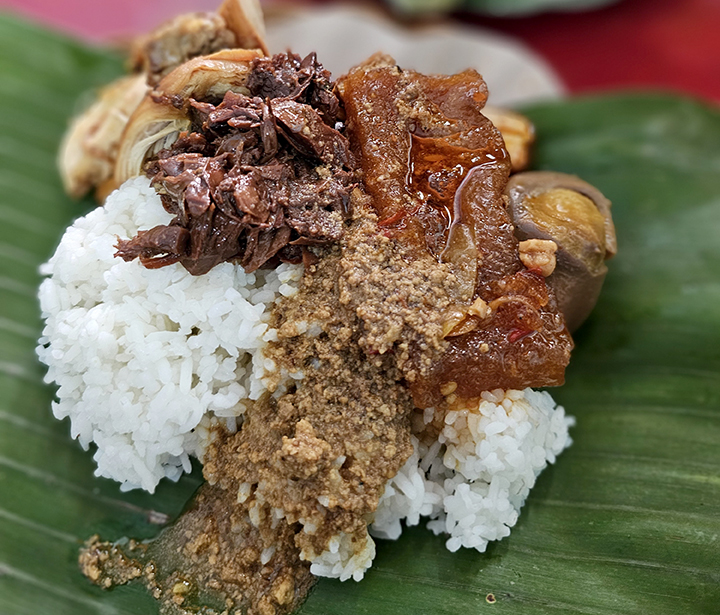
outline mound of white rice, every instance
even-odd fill
[[[565,448],[572,443],[567,431],[574,423],[574,418],[565,416],[563,407],[556,406],[549,393],[528,390],[498,390],[483,393],[478,404],[453,410],[446,415],[444,428],[438,440],[429,447],[412,436],[414,452],[395,477],[388,481],[369,529],[374,537],[396,540],[402,534],[402,521],[408,526],[417,525],[424,517],[433,533],[449,535],[446,546],[452,552],[464,547],[484,552],[489,542],[508,536],[538,475]],[[311,571],[320,576],[360,580],[371,565],[376,546],[368,536],[368,544],[351,544],[347,536],[339,536],[330,551],[313,560]],[[426,422],[431,422],[434,410],[425,411]]]
[[[242,268],[225,262],[202,276],[192,276],[178,264],[154,270],[113,257],[117,237],[129,238],[139,231],[171,220],[146,178],[135,178],[111,195],[104,206],[76,221],[66,232],[54,256],[40,269],[48,278],[41,284],[40,299],[45,326],[36,352],[49,369],[45,380],[59,385],[53,412],[58,419],[70,417],[72,434],[85,448],[95,442],[96,474],[119,481],[123,490],[140,487],[152,492],[163,477],[175,479],[190,468],[190,455],[202,459],[213,422],[223,421],[232,431],[245,410],[244,401],[256,399],[268,389],[262,378],[276,366],[263,356],[263,347],[278,334],[266,324],[275,302],[296,292],[303,267],[283,265],[274,270],[246,274]],[[368,529],[375,537],[397,539],[403,524],[416,526],[425,517],[432,532],[448,534],[447,548],[454,551],[462,546],[484,551],[489,541],[507,537],[537,476],[571,442],[567,431],[572,422],[547,394],[529,390],[485,392],[478,404],[449,411],[439,440],[429,446],[413,438],[415,452],[396,476],[389,481]],[[333,537],[328,550],[318,556],[305,554],[315,575],[360,580],[376,555],[372,537]],[[427,409],[423,418],[429,424],[435,411]]]
[[[401,518],[409,525],[417,524],[421,516],[431,518],[427,526],[437,534],[444,533],[450,536],[445,545],[451,552],[463,547],[485,551],[488,542],[508,536],[538,475],[565,448],[572,443],[567,430],[574,424],[574,418],[565,416],[563,407],[556,406],[549,393],[530,390],[498,390],[483,393],[479,404],[451,411],[445,416],[445,425],[437,442],[429,447],[415,440],[416,452],[389,483],[382,498],[371,529],[373,535],[395,539],[401,534]]]
[[[303,267],[283,265],[274,270],[246,274],[240,266],[224,263],[202,276],[192,276],[179,264],[148,271],[137,260],[129,263],[113,256],[117,240],[171,220],[146,178],[135,178],[110,196],[104,207],[98,208],[68,227],[55,254],[40,270],[49,277],[42,283],[39,295],[45,326],[37,350],[40,360],[49,366],[46,381],[59,385],[53,412],[58,419],[70,417],[72,434],[86,449],[92,441],[97,445],[97,474],[120,482],[124,490],[140,487],[152,492],[163,477],[175,479],[190,468],[189,455],[202,457],[211,420],[224,420],[231,429],[244,410],[242,399],[257,399],[266,389],[261,379],[268,364],[259,351],[274,332],[268,330],[267,321],[275,301],[296,291]]]

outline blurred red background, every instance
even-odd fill
[[[553,66],[572,93],[592,92],[621,88],[674,90],[720,102],[720,0],[624,0],[606,8],[575,13],[551,13],[519,18],[492,18],[463,13],[454,14],[450,18],[500,31],[520,39],[546,59]],[[108,41],[146,30],[168,17],[184,11],[214,9],[221,0],[117,0],[113,2],[90,0],[2,0],[1,6],[77,35],[96,41]],[[275,11],[277,3],[268,2],[267,7]],[[324,4],[328,0],[317,0],[306,4]]]

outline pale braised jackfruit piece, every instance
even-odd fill
[[[95,103],[73,121],[60,149],[58,164],[66,193],[79,198],[95,187],[99,202],[122,181],[140,173],[145,154],[173,141],[179,132],[189,126],[184,113],[171,110],[166,103],[158,107],[155,100],[165,94],[174,95],[173,88],[184,80],[185,91],[203,92],[207,95],[223,94],[225,84],[236,86],[238,69],[227,65],[268,54],[262,12],[258,0],[225,0],[216,13],[193,13],[179,16],[137,41],[132,53],[131,64],[139,74],[120,78],[103,89]],[[163,85],[164,79],[186,61],[212,53],[209,64],[194,62]],[[116,169],[119,150],[123,151],[123,170]],[[199,84],[197,72],[204,73],[207,78],[205,85]],[[150,98],[144,99],[150,90],[147,84],[158,89]],[[132,128],[127,127],[131,115],[134,119]],[[229,55],[221,55],[221,50],[230,50]],[[228,73],[227,80],[222,76],[225,69]],[[219,80],[216,86],[207,81]]]
[[[132,177],[142,174],[143,166],[148,157],[173,143],[181,132],[188,129],[191,123],[188,112],[188,102],[190,98],[201,100],[211,98],[221,99],[228,90],[249,94],[245,86],[253,61],[263,56],[260,50],[233,49],[220,51],[209,56],[196,58],[181,65],[162,79],[156,88],[143,101],[129,120],[119,148],[114,176],[116,187]]]
[[[535,133],[534,126],[527,117],[513,111],[501,107],[484,106],[483,113],[501,133],[511,160],[513,173],[521,171],[528,167],[530,160],[532,146],[535,140]]]
[[[123,132],[128,120],[148,91],[144,75],[134,75],[120,78],[101,90],[97,99],[85,112],[73,121],[64,138],[60,149],[58,161],[59,169],[65,190],[71,196],[79,198],[94,187],[103,185],[113,174],[117,153]]]

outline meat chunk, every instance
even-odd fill
[[[550,276],[556,268],[556,259],[555,254],[557,250],[557,245],[553,240],[535,239],[529,239],[519,242],[519,250],[520,258],[524,265],[529,269],[537,269],[545,277]]]
[[[184,228],[177,226],[164,226],[160,225],[146,231],[140,231],[133,241],[127,242],[120,247],[116,255],[126,260],[132,260],[139,257],[143,265],[148,268],[157,268],[178,261],[178,255],[184,252],[189,240],[189,232]]]
[[[455,295],[457,306],[447,318],[454,319],[448,333],[448,349],[425,372],[424,377],[409,384],[416,404],[424,408],[441,400],[443,384],[456,381],[458,396],[473,397],[488,389],[561,385],[573,343],[554,299],[542,276],[526,270],[519,256],[518,241],[502,195],[510,172],[510,161],[499,132],[481,112],[488,93],[480,75],[471,70],[452,76],[427,76],[398,68],[392,59],[379,56],[350,72],[337,85],[347,116],[348,131],[364,175],[365,188],[372,198],[386,236],[413,247],[418,256],[429,253],[449,265],[458,279]],[[483,319],[469,309],[479,297],[491,308]],[[455,316],[459,310],[464,315],[458,321]]]
[[[287,99],[281,99],[272,106],[272,113],[276,120],[283,130],[283,134],[290,144],[301,153],[318,159],[327,164],[335,164],[346,167],[351,166],[352,160],[347,139],[342,136],[338,131],[324,123],[319,115],[312,107]]]
[[[299,56],[292,54],[280,54],[256,61],[255,69],[248,80],[248,87],[253,94],[262,98],[286,98],[310,105],[318,111],[328,125],[333,126],[340,118],[341,110],[339,102],[333,91],[333,84],[330,78],[330,73],[324,69],[313,52],[301,60]]]

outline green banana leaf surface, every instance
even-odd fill
[[[535,167],[575,173],[598,186],[613,201],[620,248],[596,311],[576,336],[577,345],[564,387],[551,392],[577,420],[573,445],[541,476],[509,538],[491,545],[485,555],[465,549],[453,554],[423,526],[408,529],[397,543],[380,541],[374,566],[362,583],[321,580],[301,610],[302,615],[532,614],[645,615],[711,614],[720,612],[720,111],[702,103],[671,95],[601,96],[529,108],[538,133]],[[129,586],[106,592],[85,581],[77,567],[77,549],[94,532],[108,539],[154,536],[166,521],[177,515],[202,480],[198,470],[174,484],[163,484],[154,495],[139,492],[121,493],[115,483],[93,477],[92,451],[85,452],[69,437],[69,425],[51,417],[52,388],[46,385],[33,349],[42,326],[37,303],[38,266],[50,256],[67,224],[93,206],[90,201],[74,202],[64,196],[55,169],[56,150],[70,115],[78,109],[78,95],[122,73],[122,59],[5,15],[0,17],[0,615],[157,614],[157,606],[141,587]]]

